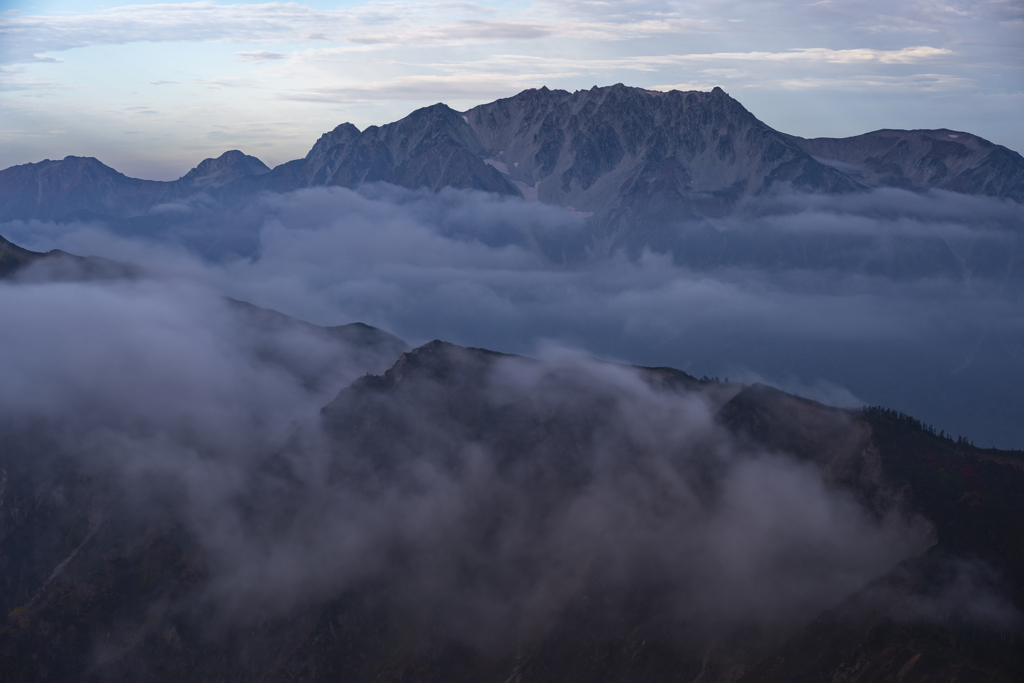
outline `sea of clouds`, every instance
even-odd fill
[[[203,195],[179,204],[156,207],[149,216],[121,222],[14,222],[0,225],[0,233],[27,248],[93,255],[139,264],[155,277],[180,281],[324,325],[360,320],[393,333],[415,345],[434,339],[530,355],[547,341],[627,363],[674,366],[694,374],[765,381],[812,398],[839,405],[885,404],[980,443],[1019,448],[1024,442],[1018,416],[1024,404],[1018,388],[1024,377],[1024,273],[1022,269],[1024,209],[1014,202],[940,192],[923,195],[892,189],[832,197],[781,193],[751,202],[733,217],[710,224],[663,226],[656,231],[659,248],[644,247],[619,234],[620,248],[598,253],[592,246],[593,228],[581,215],[532,202],[450,189],[434,194],[373,185],[363,189],[315,188],[224,207]]]

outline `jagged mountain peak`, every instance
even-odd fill
[[[357,138],[360,132],[358,128],[353,124],[347,122],[339,125],[329,132],[323,134],[317,141],[307,154],[305,160],[322,160],[327,151],[336,146],[342,144],[346,144]]]
[[[220,187],[244,177],[259,175],[269,173],[271,169],[256,157],[247,155],[238,150],[230,150],[215,158],[207,158],[179,179],[177,182],[191,188],[213,188]]]
[[[439,103],[415,110],[401,120],[380,126],[370,126],[360,132],[353,126],[340,127],[320,139],[306,159],[282,165],[266,178],[263,187],[280,190],[319,185],[335,185],[354,188],[366,183],[385,182],[405,187],[438,190],[444,187],[476,189],[513,195],[519,194],[516,187],[483,160],[483,146],[463,115],[444,104]]]
[[[608,225],[632,220],[639,200],[646,204],[642,211],[658,210],[660,219],[673,215],[679,219],[725,213],[741,196],[760,193],[775,182],[788,182],[805,189],[819,191],[850,191],[857,186],[835,169],[817,162],[787,138],[763,123],[721,89],[712,92],[652,91],[618,85],[569,93],[565,91],[531,90],[468,110],[464,115],[492,157],[488,161],[515,183],[526,197],[603,216]]]

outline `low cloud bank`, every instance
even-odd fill
[[[699,228],[736,246],[737,259],[687,265],[688,254],[704,253],[686,239],[691,226],[666,226],[676,253],[624,249],[602,258],[592,247],[592,228],[576,214],[530,202],[453,190],[433,194],[377,185],[355,192],[339,188],[320,188],[264,197],[228,211],[201,196],[183,204],[172,221],[145,218],[136,223],[0,224],[0,233],[30,249],[54,248],[138,263],[155,272],[194,279],[219,292],[322,324],[363,320],[418,344],[437,337],[461,344],[529,354],[547,339],[597,355],[647,365],[670,365],[699,375],[758,376],[838,389],[819,394],[889,405],[979,442],[1019,448],[1024,442],[1017,415],[1024,407],[1017,388],[1024,379],[1024,327],[1021,225],[1023,208],[1011,202],[939,192],[922,195],[888,189],[865,194],[836,196],[782,194],[758,199],[745,209],[747,218]],[[771,243],[773,250],[750,250]]]

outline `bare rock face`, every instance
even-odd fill
[[[440,103],[418,110],[398,122],[361,131],[346,122],[320,138],[304,159],[289,162],[257,180],[259,188],[281,191],[319,185],[355,186],[382,181],[410,188],[454,187],[517,195],[596,216],[598,224],[626,226],[649,220],[674,221],[725,215],[745,196],[757,195],[784,182],[799,190],[829,193],[857,191],[885,184],[917,190],[937,188],[1023,200],[1024,194],[1024,159],[1018,153],[969,134],[950,131],[878,131],[853,138],[808,140],[778,132],[762,122],[719,87],[709,92],[651,91],[619,85],[574,92],[536,88],[459,113]]]
[[[443,103],[418,110],[401,120],[381,127],[372,126],[361,132],[350,124],[343,124],[320,138],[304,159],[286,164],[273,171],[262,184],[266,189],[286,190],[312,186],[339,186],[355,188],[367,183],[385,182],[413,189],[424,188],[435,191],[445,187],[480,190],[509,195],[518,195],[516,187],[485,161],[484,146],[462,116]]]
[[[342,123],[331,131],[322,135],[307,154],[305,160],[316,165],[323,163],[326,153],[335,146],[347,144],[358,138],[360,132],[357,127],[350,123]]]
[[[821,164],[784,136],[761,122],[718,87],[711,92],[649,91],[620,85],[575,92],[532,90],[466,111],[469,123],[493,155],[489,162],[513,180],[524,193],[545,202],[624,219],[635,214],[722,215],[743,195],[758,194],[780,180],[806,190],[828,192],[855,190],[857,185],[835,169]]]
[[[903,131],[886,129],[848,138],[819,138],[811,139],[791,138],[799,147],[819,159],[834,166],[865,186],[892,186],[915,190],[935,188],[968,194],[976,194],[1014,199],[1019,202],[1024,201],[1024,157],[1013,151],[968,133],[944,129]]]
[[[321,185],[356,187],[369,182],[383,181],[410,188],[454,187],[517,195],[596,216],[599,223],[626,224],[648,218],[672,219],[726,214],[740,197],[762,192],[774,183],[785,182],[809,191],[852,191],[861,186],[831,166],[816,161],[791,140],[762,123],[719,88],[709,93],[657,92],[619,85],[586,91],[532,90],[460,113],[440,104],[418,110],[398,122],[360,132],[348,123],[321,137],[305,159],[283,165],[259,181],[264,188],[282,190]]]

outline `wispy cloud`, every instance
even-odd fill
[[[809,65],[904,64],[950,55],[950,50],[927,47],[913,47],[896,50],[833,50],[822,48],[803,48],[783,52],[707,53],[644,55],[611,59],[554,58],[526,55],[496,55],[473,62],[439,62],[409,66],[433,72],[370,81],[323,84],[324,79],[332,80],[333,74],[325,73],[314,87],[288,89],[278,94],[281,99],[324,102],[353,102],[385,99],[414,100],[424,98],[478,98],[504,96],[529,88],[548,84],[551,80],[590,75],[599,76],[623,71],[657,72],[667,68],[689,65],[699,68],[700,79],[669,85],[656,85],[651,89],[708,90],[726,79],[749,76],[749,72],[740,69],[702,68],[704,64],[743,63],[753,66],[766,62],[796,63]],[[966,79],[935,74],[883,77],[809,77],[793,74],[791,78],[762,80],[760,84],[791,89],[831,87],[845,89],[864,89],[877,83],[887,87],[912,87],[919,90],[937,90],[947,87],[963,87]],[[349,57],[344,49],[310,50],[295,58],[301,62],[329,61]]]
[[[779,52],[752,52],[669,55],[666,59],[682,61],[764,61],[787,62],[812,62],[838,64],[861,64],[871,62],[886,64],[909,64],[921,62],[952,54],[952,49],[918,46],[892,50],[880,50],[863,48],[855,49],[797,48]]]
[[[275,44],[303,44],[321,42],[368,44],[428,44],[530,39],[558,34],[599,34],[606,38],[636,36],[678,30],[662,22],[648,20],[611,24],[591,24],[562,21],[529,21],[507,16],[492,16],[496,10],[473,3],[372,3],[360,7],[324,10],[293,3],[273,3],[246,5],[222,5],[207,1],[175,4],[130,5],[100,10],[92,13],[47,15],[10,15],[0,18],[0,31],[5,37],[8,59],[27,59],[43,47],[47,50],[63,50],[83,46],[140,42],[191,42],[206,41]]]
[[[187,42],[206,41],[275,44],[304,44],[322,42],[381,45],[452,44],[527,40],[550,37],[578,40],[621,41],[678,34],[719,33],[737,27],[724,17],[703,12],[658,10],[640,2],[613,12],[602,11],[600,3],[586,3],[556,8],[542,2],[534,3],[527,19],[512,10],[501,10],[471,2],[375,3],[341,9],[320,9],[293,3],[222,5],[210,1],[119,6],[90,13],[46,15],[9,15],[0,19],[9,56],[25,58],[30,44],[35,55],[43,45],[48,51],[95,45],[141,42]],[[874,59],[885,50],[837,50],[822,53],[831,60]],[[903,51],[888,51],[882,61],[908,59],[920,56]]]
[[[515,40],[530,39],[550,36],[557,32],[558,27],[538,22],[506,20],[466,20],[447,23],[421,25],[403,22],[389,27],[385,30],[368,30],[351,33],[345,36],[347,42],[369,44],[387,43],[392,44],[417,43],[454,43],[499,40]]]
[[[717,77],[732,77],[743,76],[750,73],[735,67],[746,62],[745,68],[766,62],[812,65],[861,65],[866,64],[885,65],[925,63],[953,54],[950,49],[921,46],[888,51],[868,49],[835,50],[824,48],[798,48],[776,52],[645,54],[612,58],[572,58],[517,54],[497,54],[473,61],[418,63],[405,65],[449,73],[502,73],[519,76],[530,74],[554,77],[625,70],[644,72],[653,72],[672,67],[689,66],[700,69],[700,73]],[[348,53],[343,49],[321,49],[306,52],[297,59],[311,61],[347,57]],[[723,68],[705,67],[708,63],[730,65]]]
[[[454,99],[500,97],[529,88],[543,86],[546,74],[528,74],[514,75],[495,73],[452,75],[421,75],[398,77],[391,79],[364,83],[290,90],[279,94],[280,99],[317,102],[351,102],[385,100],[419,100],[425,98],[450,98]]]
[[[970,88],[975,85],[974,79],[947,74],[914,74],[903,76],[889,76],[881,75],[848,77],[841,79],[835,79],[815,77],[799,78],[787,78],[761,83],[758,87],[776,87],[788,90],[821,89],[840,90],[871,91],[876,92],[905,90],[923,92],[945,92]]]
[[[261,63],[285,59],[286,55],[282,53],[260,50],[262,51],[237,52],[236,54],[241,60],[253,63]]]

